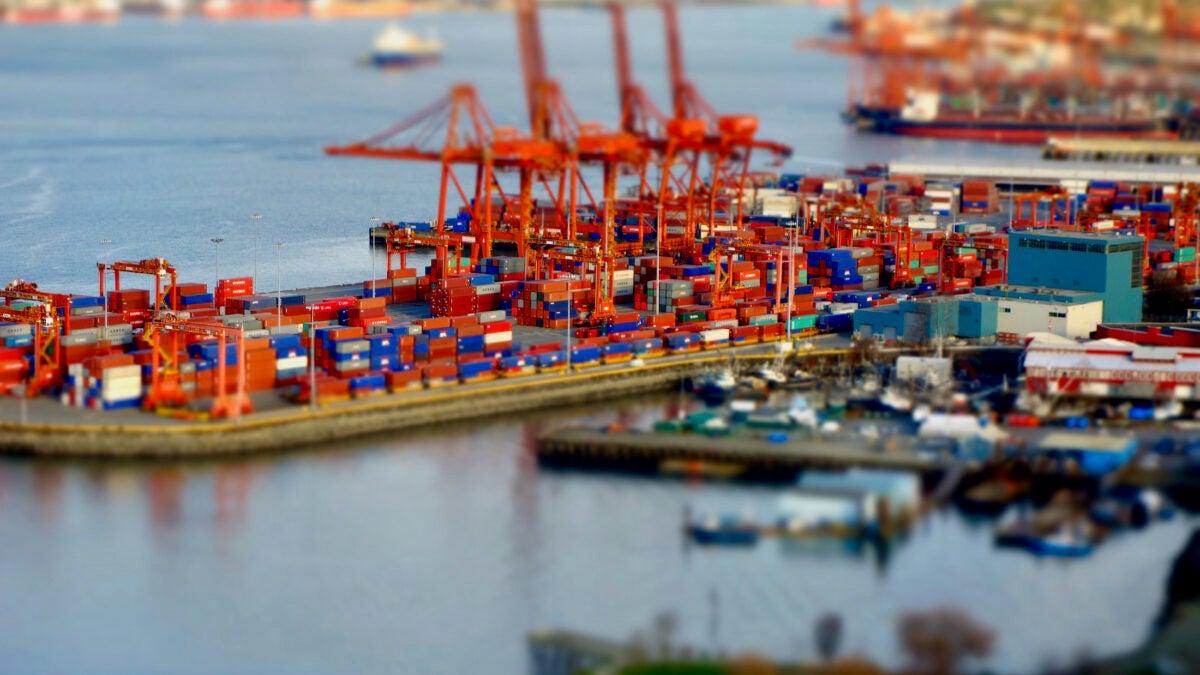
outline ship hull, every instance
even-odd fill
[[[232,3],[226,6],[217,6],[207,5],[203,7],[202,12],[205,17],[211,19],[276,18],[298,17],[304,15],[305,10],[302,4],[294,2],[252,2]]]
[[[44,10],[34,9],[10,9],[6,11],[0,11],[0,23],[17,25],[87,23],[97,22],[101,23],[110,22],[115,22],[120,18],[120,14],[115,12],[88,10],[52,9]]]
[[[367,56],[368,61],[375,66],[383,68],[399,68],[412,67],[435,62],[440,59],[440,54],[402,54],[380,53],[372,53]]]
[[[410,11],[410,7],[406,1],[392,1],[382,0],[377,2],[337,2],[322,6],[310,5],[308,12],[312,17],[320,19],[351,18],[393,17],[402,17],[408,15]]]
[[[854,112],[859,128],[894,135],[1014,144],[1044,144],[1050,137],[1178,139],[1178,133],[1167,130],[1158,120],[1144,120],[1132,121],[1091,119],[1084,121],[1043,122],[1001,118],[942,119],[926,121],[904,120],[895,112],[860,107]]]

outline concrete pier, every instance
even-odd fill
[[[926,472],[942,471],[947,467],[937,459],[924,457],[915,451],[912,437],[891,437],[886,444],[870,444],[861,439],[809,437],[793,431],[786,442],[773,442],[762,438],[742,436],[709,436],[687,433],[613,432],[574,428],[551,432],[538,439],[538,461],[547,467],[605,469],[647,473],[678,473],[769,482],[792,482],[804,468],[844,469],[852,466]]]

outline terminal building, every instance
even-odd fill
[[[1009,233],[1008,284],[977,287],[972,295],[906,299],[894,304],[861,308],[855,312],[854,329],[856,336],[919,344],[942,337],[983,338],[1006,334],[1020,336],[1042,332],[1075,339],[1088,339],[1101,324],[1139,323],[1142,319],[1144,238],[1138,235],[1047,230],[1028,230]]]
[[[1136,323],[1141,321],[1143,300],[1143,257],[1145,242],[1143,236],[1054,230],[1028,230],[1009,232],[1008,285],[1051,290],[1098,293],[1103,303],[1102,322],[1107,323]]]

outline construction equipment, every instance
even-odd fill
[[[161,258],[155,258],[132,262],[119,261],[110,263],[97,262],[99,273],[99,293],[102,297],[106,297],[106,271],[112,270],[114,281],[114,290],[121,290],[121,272],[149,275],[155,277],[155,287],[152,310],[156,311],[169,308],[164,302],[163,281],[164,277],[169,277],[171,293],[169,307],[178,307],[177,269]]]
[[[146,323],[141,337],[152,349],[150,392],[143,397],[143,407],[149,411],[163,407],[181,407],[188,401],[181,388],[178,355],[180,351],[179,338],[186,334],[218,340],[215,399],[210,413],[213,418],[234,418],[253,412],[253,406],[246,392],[244,334],[241,328],[186,320],[171,312],[163,312]],[[226,346],[231,339],[237,347],[236,391],[230,395],[227,390]]]

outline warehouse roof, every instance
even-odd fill
[[[1055,289],[1042,287],[1015,285],[982,286],[975,289],[975,294],[980,296],[1056,304],[1081,304],[1100,301],[1104,299],[1103,294],[1098,292]]]
[[[1009,237],[1047,239],[1063,241],[1078,241],[1120,243],[1136,241],[1140,242],[1142,239],[1141,235],[1118,234],[1114,232],[1098,231],[1074,231],[1051,229],[1041,230],[1015,230],[1009,232]]]
[[[1088,433],[1052,432],[1043,437],[1038,446],[1039,450],[1048,451],[1094,451],[1120,453],[1132,451],[1137,445],[1136,437],[1128,435],[1092,434]]]

